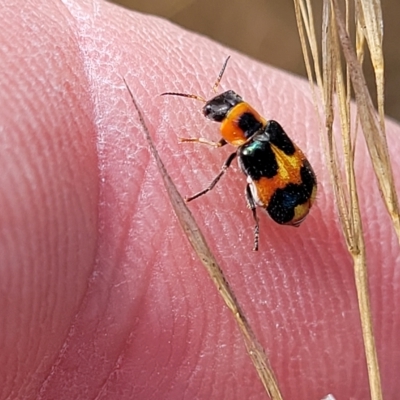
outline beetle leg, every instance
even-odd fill
[[[254,233],[254,245],[253,249],[254,251],[258,251],[259,239],[259,220],[257,214],[256,204],[253,197],[250,186],[250,184],[247,184],[245,191],[245,195],[248,207],[249,207],[252,212],[253,218],[255,222]]]
[[[184,138],[180,137],[178,139],[180,143],[186,143],[188,142],[204,144],[217,148],[221,147],[227,144],[228,143],[224,140],[226,139],[222,139],[217,142],[208,140],[209,139],[201,138]]]
[[[215,186],[230,166],[232,162],[236,157],[237,156],[237,152],[233,152],[227,159],[222,166],[220,171],[219,173],[210,184],[208,187],[192,196],[185,198],[185,202],[189,202],[205,194],[214,188]]]

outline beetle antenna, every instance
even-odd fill
[[[230,56],[228,56],[224,63],[216,81],[213,87],[213,91],[216,92],[221,80],[226,68],[228,62],[230,58]]]
[[[191,94],[180,93],[174,92],[166,92],[161,94],[160,95],[160,96],[164,96],[168,95],[173,96],[178,96],[183,97],[190,98],[204,102],[206,102],[206,100],[202,97],[197,95]]]

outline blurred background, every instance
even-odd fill
[[[293,0],[177,0],[112,0],[112,2],[137,11],[161,16],[189,30],[203,34],[215,40],[261,61],[296,74],[306,76],[295,17]],[[386,114],[400,121],[400,45],[400,0],[382,0],[384,23],[384,42],[386,90]],[[315,12],[314,16],[317,28],[321,26],[321,0],[310,0],[314,7]],[[367,61],[365,70],[370,89],[374,94],[373,73],[371,67]]]

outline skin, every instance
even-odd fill
[[[305,81],[251,60],[204,38],[187,32],[163,20],[134,13],[100,1],[28,2],[1,2],[0,63],[0,289],[0,399],[52,399],[266,399],[234,323],[181,230],[171,206],[121,76],[125,76],[143,113],[154,141],[179,191],[186,196],[206,187],[233,148],[214,149],[194,144],[178,145],[178,136],[203,136],[218,141],[218,126],[202,118],[200,101],[157,96],[164,91],[180,91],[212,96],[211,87],[227,54],[233,56],[221,83],[221,90],[234,89],[266,117],[278,120],[307,156],[317,175],[319,184],[317,201],[301,228],[278,226],[260,211],[260,252],[252,253],[252,218],[243,195],[245,180],[235,164],[212,192],[189,205],[218,259],[274,367],[285,399],[319,399],[329,393],[344,399],[368,399],[367,377],[351,263],[340,228],[309,87]],[[388,400],[400,391],[398,334],[400,327],[398,271],[400,255],[398,243],[380,196],[362,140],[356,158],[368,260],[372,307],[384,394]],[[387,131],[394,172],[399,169],[399,125],[388,121]]]

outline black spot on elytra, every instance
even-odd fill
[[[282,189],[277,189],[271,199],[266,209],[273,220],[280,224],[288,224],[294,217],[294,209],[299,205],[306,203],[310,198],[313,189],[316,184],[316,179],[314,174],[308,161],[305,160],[300,172],[302,183],[300,184],[295,184],[289,183]]]
[[[293,155],[296,150],[291,140],[285,132],[280,124],[273,120],[269,120],[265,128],[265,132],[269,135],[269,139],[271,143],[282,151],[287,155]]]
[[[274,152],[272,150],[269,141],[256,139],[251,142],[243,146],[239,151],[239,161],[243,172],[252,179],[258,181],[261,177],[272,178],[277,174],[279,169]]]

